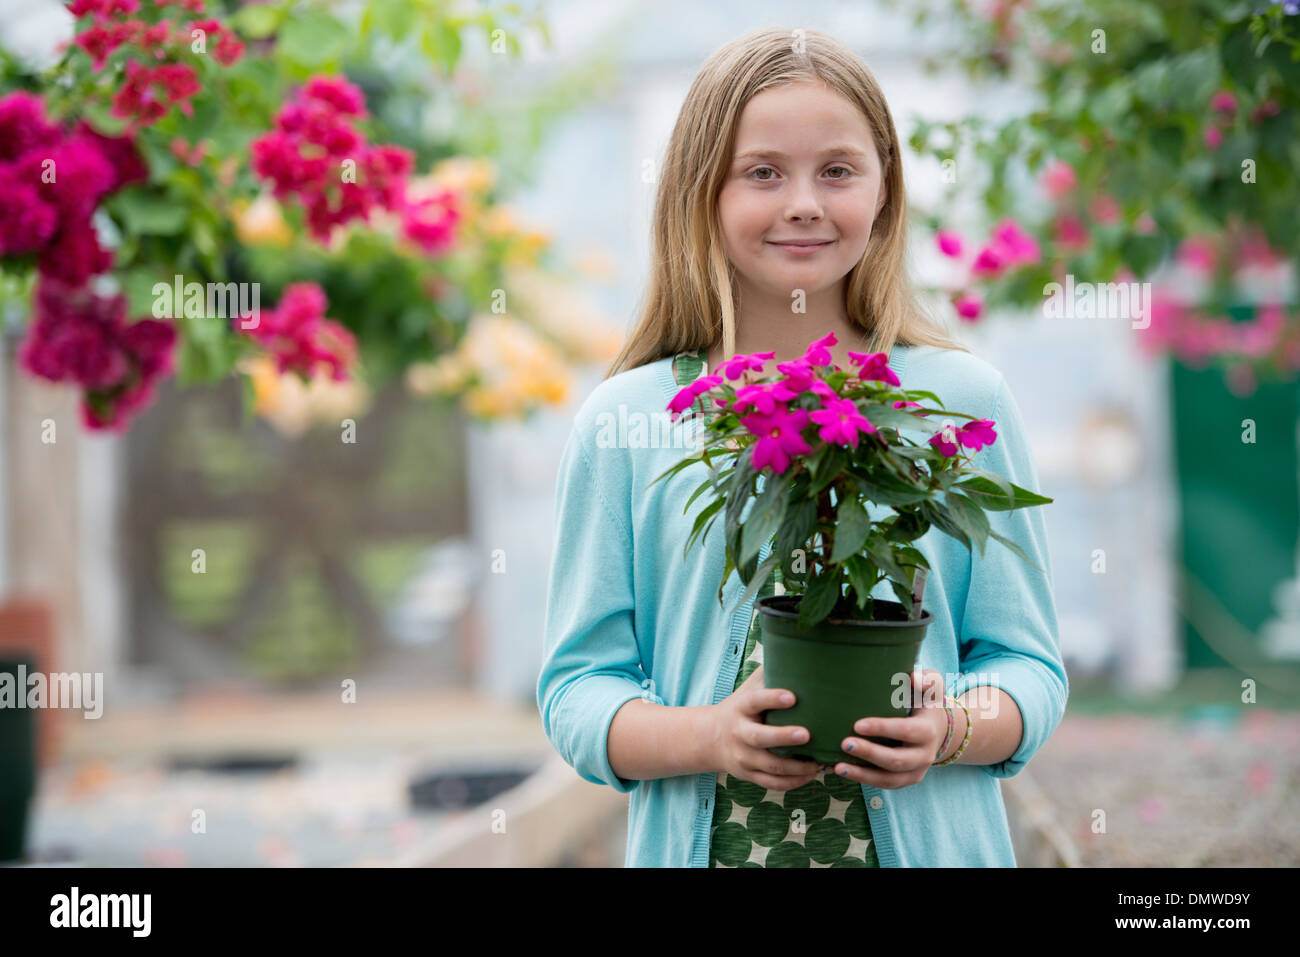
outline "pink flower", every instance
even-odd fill
[[[955,232],[946,230],[939,230],[936,234],[936,238],[939,249],[943,255],[954,258],[961,258],[963,245],[960,235]]]
[[[775,384],[776,388],[775,393],[780,401],[788,401],[807,391],[812,387],[815,377],[808,361],[803,359],[779,363],[776,370],[785,376]]]
[[[833,364],[833,358],[830,351],[830,347],[838,343],[833,331],[820,339],[810,343],[803,358],[811,366],[825,366]]]
[[[958,431],[958,439],[962,445],[977,451],[986,446],[993,444],[996,438],[996,432],[994,428],[994,421],[989,419],[981,419],[971,421]]]
[[[958,453],[955,425],[949,421],[944,423],[940,430],[933,435],[929,441],[941,454],[947,457],[955,457]]]
[[[55,144],[60,138],[59,130],[45,118],[43,101],[36,95],[19,90],[0,99],[0,162],[12,161],[33,150]]]
[[[826,442],[851,446],[857,448],[860,433],[870,434],[876,432],[875,428],[859,411],[855,403],[849,399],[834,398],[825,400],[822,408],[811,412],[809,419],[822,427],[818,434]]]
[[[0,236],[0,256],[21,255],[36,252],[43,248],[56,231],[58,224],[58,217],[55,208],[44,202],[36,190],[27,183],[7,175],[7,170],[0,174]]]
[[[1002,271],[1006,264],[999,250],[993,246],[986,246],[979,251],[972,266],[972,274],[979,276],[996,276]]]
[[[1077,217],[1068,214],[1057,217],[1054,223],[1054,234],[1056,242],[1064,249],[1081,248],[1087,245],[1089,235],[1082,223]]]
[[[112,267],[112,253],[100,246],[95,229],[88,218],[80,220],[64,220],[53,240],[42,250],[38,262],[39,271],[45,276],[59,280],[71,286],[82,286],[90,277],[103,273]]]
[[[165,64],[151,68],[143,66],[137,61],[129,60],[126,65],[126,78],[114,97],[111,111],[112,115],[128,119],[132,127],[151,125],[169,112],[176,105],[187,117],[193,114],[192,106],[189,101],[200,89],[198,77],[192,67],[182,63]]]
[[[1157,228],[1156,223],[1149,213],[1144,212],[1139,216],[1134,225],[1135,232],[1141,235],[1151,235],[1155,233]]]
[[[1217,255],[1215,244],[1209,237],[1200,236],[1186,238],[1175,250],[1176,261],[1181,265],[1199,274],[1205,275],[1213,271],[1216,267]]]
[[[899,386],[901,382],[894,371],[888,365],[888,355],[882,352],[871,354],[848,352],[848,357],[854,364],[859,365],[858,378],[862,381],[883,381],[890,385]]]
[[[1040,248],[1036,240],[1029,234],[1013,219],[1008,218],[999,222],[994,228],[992,236],[992,243],[1006,266],[1013,266],[1038,263],[1041,258]]]
[[[945,421],[940,430],[929,441],[943,456],[952,457],[958,454],[958,444],[976,450],[992,444],[996,438],[993,420],[979,419],[957,429],[949,419]]]
[[[70,379],[85,389],[81,409],[83,422],[88,428],[121,430],[131,416],[144,409],[152,400],[156,381],[172,372],[176,333],[171,323],[148,319],[125,323],[126,299],[121,295],[106,297],[43,278],[38,282],[33,301],[33,320],[19,352],[19,364],[29,373],[58,382]]]
[[[789,380],[770,383],[760,383],[744,386],[738,390],[733,410],[738,415],[742,415],[748,410],[752,409],[760,415],[768,416],[777,414],[778,403],[785,404],[796,398],[803,390],[796,392],[786,384]]]
[[[366,115],[364,97],[360,89],[343,78],[331,76],[314,76],[302,87],[302,95],[309,100],[315,100],[329,105],[334,111],[349,116],[362,117]]]
[[[894,403],[894,409],[901,409],[911,407],[922,408],[922,404],[920,403],[904,400],[899,400]],[[923,416],[930,414],[928,412],[923,411],[912,414]]]
[[[1231,92],[1225,90],[1221,90],[1213,94],[1210,100],[1210,108],[1216,112],[1231,113],[1235,111],[1237,107],[1237,101],[1235,97]]]
[[[1072,167],[1068,164],[1059,160],[1053,160],[1046,168],[1040,180],[1050,198],[1054,200],[1059,200],[1073,190],[1077,184],[1077,177]]]
[[[683,412],[692,406],[700,395],[721,384],[723,380],[720,374],[700,377],[680,390],[670,402],[668,409],[671,413],[671,420],[675,422]]]
[[[1280,107],[1275,100],[1270,99],[1263,102],[1252,111],[1250,119],[1252,123],[1257,124],[1266,118],[1276,115],[1280,111]]]
[[[360,91],[342,78],[314,77],[277,115],[276,128],[250,143],[254,173],[271,183],[278,199],[295,193],[304,208],[309,229],[318,240],[327,240],[333,228],[356,219],[366,220],[374,206],[404,213],[404,229],[409,237],[432,251],[441,251],[450,240],[450,229],[459,215],[446,195],[410,205],[406,199],[406,180],[414,164],[413,152],[393,145],[368,145],[349,118],[366,114]],[[343,181],[340,172],[347,161],[355,161],[356,181]]]
[[[1107,194],[1099,194],[1093,198],[1090,208],[1090,212],[1093,219],[1100,223],[1109,225],[1118,222],[1121,217],[1121,210],[1119,205],[1113,197]]]
[[[431,254],[439,254],[450,248],[455,241],[455,228],[462,215],[457,196],[452,190],[444,190],[437,195],[406,203],[402,206],[403,234]]]
[[[322,289],[314,283],[294,283],[285,288],[277,308],[260,313],[258,324],[253,329],[241,330],[258,341],[277,358],[278,372],[294,371],[307,378],[315,377],[319,366],[329,366],[333,380],[347,379],[347,369],[355,359],[356,341],[351,332],[339,323],[325,317],[326,298]]]
[[[760,371],[764,368],[765,362],[774,358],[775,352],[769,352],[746,355],[736,355],[722,363],[718,371],[730,381],[740,378],[746,371]]]
[[[1217,126],[1209,125],[1204,130],[1203,138],[1206,145],[1209,149],[1216,150],[1223,143],[1223,137],[1222,133]]]
[[[963,293],[954,300],[954,305],[957,313],[963,320],[974,321],[980,316],[983,306],[982,298],[977,293]]]
[[[752,465],[757,472],[771,465],[775,473],[783,473],[789,466],[791,456],[806,454],[811,450],[799,433],[809,422],[809,413],[803,410],[778,411],[770,415],[754,414],[741,419],[741,423],[753,434],[759,437],[752,450]]]

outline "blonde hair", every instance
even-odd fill
[[[722,336],[724,357],[735,355],[734,269],[724,255],[717,215],[717,199],[732,161],[736,131],[743,108],[752,97],[765,89],[817,79],[861,109],[874,135],[887,194],[862,257],[848,274],[845,305],[849,322],[866,335],[870,351],[888,353],[896,343],[971,351],[947,334],[924,309],[905,266],[907,210],[898,137],[882,91],[863,61],[837,40],[821,31],[766,28],[747,33],[714,52],[701,68],[687,94],[668,144],[656,198],[652,230],[652,260],[647,291],[635,326],[604,378],[680,352],[711,346]]]

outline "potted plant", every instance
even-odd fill
[[[801,359],[776,365],[779,375],[760,378],[736,388],[728,381],[762,368],[772,352],[731,358],[716,375],[702,377],[680,391],[667,407],[674,420],[693,407],[700,427],[692,453],[653,480],[659,482],[700,462],[710,471],[686,502],[684,512],[706,491],[713,496],[696,517],[686,548],[707,534],[720,514],[724,518],[726,563],[719,589],[735,569],[746,586],[741,605],[750,600],[779,564],[786,593],[759,601],[766,686],[790,689],[796,696],[796,706],[766,713],[766,723],[807,727],[811,737],[805,745],[771,749],[778,754],[865,765],[838,746],[859,718],[905,716],[911,712],[895,693],[895,675],[910,675],[931,616],[921,602],[928,562],[913,543],[933,527],[983,553],[988,538],[999,541],[1033,564],[1017,544],[991,530],[984,510],[1009,510],[1052,502],[989,471],[972,468],[969,455],[997,439],[993,421],[945,409],[933,392],[903,390],[884,353],[848,353],[854,369],[835,366],[828,348],[837,342],[832,333],[810,344]],[[899,601],[872,598],[871,591],[886,579]],[[867,503],[883,506],[887,516],[873,520]],[[938,413],[944,417],[939,429],[924,417]],[[772,551],[760,565],[760,555],[770,541]],[[929,436],[917,443],[906,432]]]

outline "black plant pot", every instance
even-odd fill
[[[27,707],[0,707],[0,863],[20,860],[24,857],[31,802],[35,790],[36,768],[35,712]],[[21,664],[29,674],[36,669],[32,658],[0,658],[0,673],[12,676],[16,695],[25,697],[26,689],[18,686],[18,671]]]

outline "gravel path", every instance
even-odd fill
[[[1247,705],[1232,709],[1200,709],[1184,717],[1068,715],[1027,768],[1052,802],[1060,823],[1079,849],[1084,867],[1300,867],[1300,715]]]

